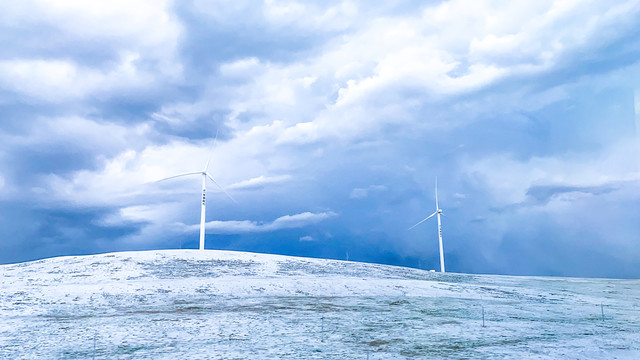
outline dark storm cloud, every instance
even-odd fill
[[[239,12],[234,16],[220,18],[199,9],[193,2],[185,2],[177,5],[175,9],[185,28],[185,35],[180,47],[181,56],[184,60],[189,78],[193,81],[201,80],[201,75],[215,73],[219,65],[230,60],[252,57],[258,57],[267,61],[284,62],[292,61],[302,53],[310,50],[322,43],[321,38],[328,38],[330,34],[319,34],[315,32],[296,29],[284,29],[275,27],[264,21],[260,4],[245,4]]]
[[[0,236],[3,240],[0,244],[0,263],[23,261],[58,255],[81,254],[89,254],[98,251],[112,251],[118,248],[113,242],[120,237],[137,233],[144,224],[140,223],[133,223],[114,226],[105,226],[99,225],[99,220],[118,210],[106,208],[86,208],[82,209],[64,208],[49,209],[41,208],[36,199],[32,199],[31,206],[25,206],[24,202],[3,202],[0,206]]]
[[[7,167],[10,168],[13,175],[16,179],[21,179],[23,185],[35,185],[34,181],[39,181],[33,177],[43,174],[55,173],[63,175],[76,170],[83,169],[95,169],[97,165],[95,161],[96,153],[89,152],[82,147],[65,146],[65,144],[51,144],[38,146],[16,147],[11,150],[12,157],[6,162]]]

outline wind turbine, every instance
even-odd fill
[[[445,272],[443,245],[442,234],[441,219],[440,215],[444,216],[442,209],[440,209],[438,205],[437,186],[437,176],[435,182],[435,195],[436,211],[419,222],[408,229],[409,231],[435,215],[437,215],[438,228],[439,244],[440,264],[441,272]]]
[[[224,192],[233,202],[237,203],[237,201],[220,185],[216,182],[216,180],[209,174],[208,169],[209,162],[208,160],[203,171],[185,173],[165,178],[157,181],[162,181],[179,177],[193,175],[202,175],[202,193],[201,214],[200,229],[199,250],[204,250],[205,226],[206,199],[206,183],[207,177]]]

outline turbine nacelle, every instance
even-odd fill
[[[166,180],[175,178],[180,177],[192,175],[201,175],[205,178],[209,178],[218,188],[224,192],[227,197],[235,203],[237,204],[237,201],[220,185],[217,182],[206,170],[199,172],[195,172],[185,173],[165,178],[155,181],[158,182],[164,181]],[[203,184],[203,192],[206,190],[204,181]]]

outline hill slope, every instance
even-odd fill
[[[624,280],[548,278],[428,273],[421,270],[373,264],[224,251],[166,250],[64,257],[0,266],[0,358],[79,358],[228,359],[366,359],[368,351],[371,359],[436,358],[594,358],[640,359],[640,280]],[[483,307],[486,326],[482,326]]]

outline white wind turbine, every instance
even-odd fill
[[[206,183],[207,177],[224,192],[233,202],[238,203],[223,187],[218,184],[212,176],[208,173],[208,169],[209,161],[207,161],[205,167],[202,171],[185,173],[165,178],[157,181],[162,181],[170,179],[184,176],[195,175],[202,175],[202,193],[201,214],[200,229],[199,250],[204,250],[205,228],[205,222],[206,200]]]
[[[408,229],[410,230],[437,214],[438,229],[439,243],[440,265],[441,272],[445,272],[444,258],[443,247],[442,233],[441,220],[440,216],[443,215],[442,209],[440,209],[438,205],[437,186],[437,176],[435,182],[435,193],[436,211]]]

